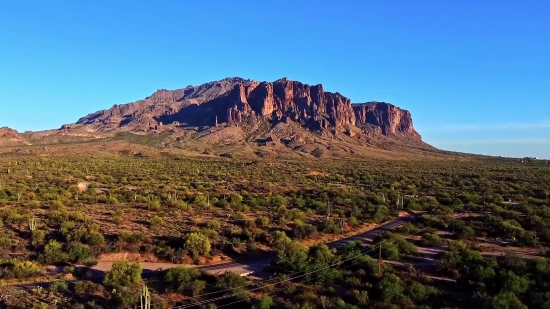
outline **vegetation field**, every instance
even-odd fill
[[[550,308],[550,264],[546,250],[550,242],[550,165],[547,161],[491,158],[427,161],[368,160],[364,161],[319,159],[291,160],[262,158],[244,159],[189,157],[166,154],[153,157],[139,154],[115,155],[99,154],[52,156],[25,155],[6,151],[0,158],[0,308],[139,308],[143,301],[155,308],[441,308]],[[245,265],[269,256],[274,259],[256,276],[236,272],[212,273],[205,265],[239,262]],[[409,216],[411,222],[361,241],[355,241],[337,249],[327,246],[327,242],[367,232],[379,225]]]

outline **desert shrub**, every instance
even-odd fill
[[[357,227],[359,224],[359,222],[357,218],[355,217],[350,217],[348,221],[349,226],[352,227]]]
[[[285,243],[290,242],[291,242],[291,240],[286,234],[284,231],[274,231],[268,235],[268,242],[270,246],[274,248],[278,248]]]
[[[68,253],[70,261],[75,262],[75,263],[82,262],[86,260],[90,257],[91,251],[90,247],[88,245],[82,244],[76,244],[71,246]]]
[[[237,274],[231,272],[227,272],[217,278],[216,287],[223,289],[232,289],[227,294],[235,294],[237,298],[241,298],[246,299],[250,296],[246,293],[246,288],[248,283],[246,279]]]
[[[5,279],[16,279],[27,278],[43,274],[43,270],[36,264],[30,261],[22,261],[15,259],[10,259],[4,260],[0,259],[0,278]]]
[[[68,284],[64,281],[55,281],[50,287],[50,291],[54,292],[61,293],[68,291]]]
[[[53,201],[50,207],[51,210],[60,211],[62,211],[64,208],[65,207],[62,201],[60,200],[57,200]]]
[[[202,280],[194,280],[191,284],[190,289],[191,287],[192,296],[195,297],[199,295],[206,287],[206,281]]]
[[[82,294],[99,295],[103,294],[104,290],[103,286],[99,284],[96,284],[90,281],[80,281],[75,284],[75,293],[78,294]]]
[[[304,239],[313,238],[317,236],[318,235],[317,228],[314,226],[310,224],[296,224],[293,230],[293,233],[296,238],[300,239]]]
[[[163,218],[158,216],[157,214],[150,219],[150,225],[152,228],[156,228],[163,225],[164,224],[164,220]]]
[[[219,230],[221,227],[221,222],[219,220],[213,219],[215,220],[212,220],[207,223],[207,227],[210,229],[215,230]]]
[[[46,264],[54,264],[63,263],[68,262],[69,256],[63,249],[62,244],[54,240],[50,240],[46,245],[42,254],[40,254],[38,258],[41,263]]]
[[[35,209],[40,207],[40,201],[34,200],[33,200],[28,203],[28,207]]]
[[[424,246],[441,246],[443,243],[443,241],[439,235],[431,233],[424,233],[421,238],[421,245]]]
[[[328,234],[339,234],[341,233],[341,229],[338,225],[331,221],[328,221],[325,225],[322,231]]]
[[[208,255],[211,249],[211,245],[208,237],[200,233],[191,233],[185,236],[185,248],[193,257],[197,257],[203,255]]]
[[[202,276],[202,272],[198,269],[194,268],[176,267],[166,271],[165,278],[165,283],[170,290],[181,292],[192,290],[192,283]]]
[[[142,271],[142,267],[140,263],[130,263],[126,260],[122,260],[114,263],[111,270],[107,271],[104,278],[103,283],[106,286],[114,288],[128,287],[133,286],[139,285],[142,281],[141,275]]]
[[[44,230],[36,230],[32,231],[31,239],[31,243],[33,246],[37,246],[43,244],[45,239],[46,234]]]
[[[12,238],[4,235],[0,235],[0,249],[8,249],[15,244]]]
[[[269,225],[269,221],[270,221],[268,217],[264,216],[259,216],[255,221],[256,225],[260,227],[267,227]]]
[[[123,288],[116,289],[115,294],[114,292],[109,300],[110,306],[116,308],[125,308],[131,305],[135,304],[139,301],[137,293],[131,289],[130,289],[126,287],[121,287]]]

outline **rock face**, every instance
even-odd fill
[[[259,82],[238,78],[226,79],[197,86],[191,86],[173,91],[162,89],[143,100],[128,104],[116,105],[109,109],[92,113],[78,120],[77,124],[98,131],[106,132],[113,131],[148,132],[160,130],[164,127],[215,127],[221,124],[242,127],[257,127],[259,122],[266,122],[273,126],[279,123],[293,122],[312,132],[336,135],[341,132],[353,132],[378,133],[385,136],[398,135],[420,141],[422,137],[414,130],[411,114],[389,103],[373,102],[353,105],[349,99],[338,93],[325,92],[322,85],[312,86],[284,78],[271,82]]]
[[[401,109],[391,104],[383,102],[368,102],[370,103],[356,104],[352,105],[355,113],[358,126],[373,125],[379,127],[384,135],[402,133],[410,135],[413,137],[420,139],[421,137],[414,129],[412,121],[412,117],[409,111]]]

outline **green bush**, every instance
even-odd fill
[[[103,283],[106,286],[113,288],[130,287],[139,285],[142,281],[141,275],[142,271],[142,267],[140,263],[130,263],[126,260],[122,260],[114,263],[111,270],[107,271],[104,278]]]
[[[242,277],[237,274],[231,272],[227,272],[217,278],[216,287],[223,289],[232,289],[226,293],[229,294],[236,294],[236,298],[248,299],[249,296],[246,290],[248,283],[246,279]]]
[[[68,291],[68,284],[64,281],[55,281],[50,287],[50,291],[55,292],[62,293]]]
[[[80,281],[76,283],[75,288],[75,293],[78,294],[82,294],[99,295],[103,294],[104,290],[103,286],[99,284],[96,284],[90,281]]]
[[[185,249],[187,249],[191,256],[195,258],[200,256],[204,256],[209,254],[211,249],[211,245],[208,237],[200,233],[189,233],[185,238]]]
[[[76,244],[70,248],[68,253],[70,261],[77,263],[82,262],[86,260],[90,257],[91,251],[90,247],[88,245],[82,244]]]
[[[167,284],[168,288],[174,291],[183,292],[192,289],[192,285],[194,281],[202,276],[202,272],[198,269],[194,268],[179,267],[175,267],[170,269],[166,271],[164,283]]]
[[[421,238],[421,245],[424,246],[440,246],[443,244],[443,240],[439,235],[431,233],[424,233]]]
[[[0,259],[0,279],[16,279],[27,278],[43,274],[43,270],[39,266],[34,263],[30,261],[22,261],[15,259],[10,259],[4,260]]]
[[[68,262],[69,256],[63,249],[62,244],[54,240],[50,240],[48,244],[45,247],[43,253],[39,255],[39,261],[44,264],[48,264],[52,265],[53,264],[63,263]]]

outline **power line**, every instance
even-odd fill
[[[372,251],[377,248],[372,248],[364,252],[362,252],[358,255],[333,264],[322,267],[313,271],[307,272],[301,275],[299,275],[267,285],[263,285],[259,287],[241,292],[242,293],[237,293],[223,296],[212,299],[185,305],[172,308],[177,309],[188,308],[209,303],[224,299],[229,298],[240,295],[267,287],[286,282],[312,274],[334,266],[336,266],[351,260],[368,253]]]
[[[194,298],[210,295],[216,294],[233,290],[259,284],[262,283],[266,283],[274,280],[278,280],[280,278],[271,278],[273,279],[264,280],[254,284],[254,283],[249,284],[238,287],[226,289],[225,290],[215,291],[195,296]],[[251,259],[249,260],[256,261],[260,261],[269,259],[269,256],[268,258],[263,258]],[[175,301],[164,301],[162,302],[158,302],[151,305],[153,305],[157,304],[170,303]],[[393,222],[389,222],[381,225],[376,228],[381,228]],[[298,274],[297,273],[303,272],[301,271],[297,272],[294,272],[288,275]],[[347,239],[345,238],[334,242],[333,243],[342,241]],[[197,267],[197,269],[207,269],[210,267],[206,266],[208,267],[200,268]],[[228,265],[240,263],[236,262],[235,263],[231,263]],[[215,267],[220,265],[212,265],[212,267]],[[131,307],[127,307],[127,309],[131,309],[133,307],[129,306]],[[245,261],[247,260],[242,260],[241,263]],[[240,265],[235,265],[235,267],[239,266]]]
[[[240,295],[257,290],[264,288],[268,286],[272,286],[281,283],[286,282],[312,274],[331,267],[336,266],[364,255],[379,248],[373,247],[368,250],[359,253],[359,255],[346,259],[337,263],[332,264],[310,272],[283,280],[277,282],[252,289],[248,290],[238,293],[223,296],[212,299],[184,305],[176,307],[173,307],[173,309],[183,309],[215,302],[219,300],[225,299]],[[439,222],[436,222],[410,235],[410,237],[421,232],[429,228]],[[232,304],[240,302],[245,300],[241,300],[230,304]],[[294,273],[300,273],[299,271]]]
[[[242,299],[231,303],[219,306],[215,307],[217,308],[220,308],[228,306],[245,301],[246,301],[246,299]],[[340,270],[342,270],[350,267],[359,263],[361,262],[356,262],[354,263],[341,268]],[[278,288],[269,293],[268,294],[268,295],[273,293],[277,291],[283,290],[285,288]],[[311,278],[307,280],[302,280],[301,283],[305,283],[313,280],[316,278]],[[326,276],[325,274],[324,276]],[[318,277],[317,279],[319,279]],[[175,309],[174,307],[173,309]]]

